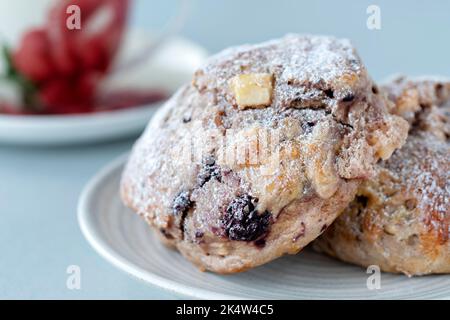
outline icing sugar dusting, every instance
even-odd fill
[[[449,207],[450,184],[450,148],[448,144],[437,140],[431,135],[424,134],[419,136],[411,136],[405,147],[401,151],[402,157],[395,157],[389,162],[389,166],[393,165],[408,187],[410,192],[415,193],[418,200],[418,206],[423,214],[423,221],[437,231],[442,234],[445,239],[449,239],[450,205]]]
[[[370,81],[361,60],[349,40],[323,36],[299,35],[292,34],[279,39],[270,41],[255,45],[247,45],[230,48],[210,58],[201,72],[208,75],[208,82],[205,86],[222,91],[227,85],[227,81],[237,74],[267,72],[274,74],[276,80],[275,91],[278,98],[275,102],[283,103],[296,99],[307,100],[325,90],[333,90],[333,98],[342,98],[354,94],[361,88],[366,86]]]

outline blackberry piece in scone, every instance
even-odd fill
[[[382,270],[389,272],[404,273],[411,276],[435,273],[450,273],[450,143],[450,80],[439,78],[415,78],[399,77],[382,87],[395,104],[391,112],[401,115],[411,123],[411,131],[406,143],[400,150],[395,151],[390,159],[381,163],[377,169],[376,177],[362,185],[355,200],[325,233],[314,244],[316,248],[342,260],[364,266],[379,265]]]
[[[239,272],[268,262],[286,254],[295,254],[323,232],[352,200],[361,181],[372,176],[374,165],[380,158],[387,159],[406,139],[408,124],[402,118],[389,114],[386,97],[379,94],[355,50],[348,41],[328,37],[292,35],[257,45],[247,45],[226,50],[211,58],[206,65],[195,73],[192,83],[185,85],[158,112],[134,147],[122,177],[121,192],[124,203],[141,215],[158,233],[166,244],[172,245],[201,269],[222,273]]]

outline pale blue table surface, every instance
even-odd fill
[[[134,138],[116,142],[79,146],[51,148],[38,148],[7,146],[0,145],[0,298],[117,299],[170,299],[178,297],[171,293],[149,286],[129,277],[106,262],[91,249],[81,234],[77,223],[76,212],[77,199],[85,183],[104,165],[130,149]],[[403,72],[411,74],[427,74],[438,73],[449,76],[450,41],[446,40],[450,29],[450,1],[386,1],[324,1],[198,0],[191,12],[182,34],[200,43],[213,52],[230,45],[245,42],[256,42],[294,32],[331,34],[352,39],[375,79],[381,79],[393,72]],[[155,12],[166,12],[174,5],[174,1],[158,1],[138,0],[132,19],[133,25],[151,29]],[[366,26],[366,9],[369,4],[380,5],[382,17],[382,29],[375,31],[368,30]],[[66,288],[66,268],[70,265],[80,265],[82,290],[72,291]]]
[[[134,141],[129,139],[124,141],[86,146],[55,148],[32,148],[0,147],[0,298],[25,298],[38,299],[42,298],[65,299],[127,299],[159,298],[172,299],[174,295],[148,286],[119,271],[96,254],[83,237],[79,229],[76,216],[76,207],[79,194],[84,185],[96,171],[111,160],[127,151]],[[69,290],[66,286],[67,275],[66,270],[69,265],[78,265],[81,269],[81,290]]]

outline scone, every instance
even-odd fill
[[[340,259],[363,266],[378,265],[382,270],[390,272],[400,272],[410,275],[419,275],[450,272],[450,204],[449,200],[450,190],[450,82],[439,78],[418,78],[414,79],[399,77],[382,88],[395,103],[394,113],[401,115],[411,123],[411,131],[405,146],[394,153],[390,159],[381,163],[377,170],[377,177],[361,185],[356,199],[314,245],[321,250]]]
[[[143,217],[157,232],[165,243],[174,247],[201,269],[222,273],[239,272],[266,263],[284,254],[295,254],[324,231],[353,198],[360,181],[373,175],[374,163],[380,158],[386,159],[406,138],[408,123],[401,118],[388,113],[387,100],[379,93],[349,41],[326,37],[291,35],[280,39],[256,45],[248,45],[229,49],[211,58],[205,66],[196,72],[191,83],[181,88],[156,115],[134,147],[122,178],[121,193],[124,203]]]

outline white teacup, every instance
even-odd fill
[[[35,26],[44,25],[48,10],[55,1],[62,1],[60,0],[0,0],[0,44],[6,44],[12,47],[16,46],[24,32],[28,29]],[[156,33],[158,36],[153,39],[155,41],[144,48],[122,66],[118,66],[120,70],[136,65],[143,60],[149,57],[155,48],[159,47],[162,42],[179,30],[184,23],[190,7],[190,0],[174,0],[175,7],[172,17],[163,28]]]
[[[50,7],[57,1],[63,0],[0,0],[0,46],[5,45],[9,46],[13,48],[17,46],[23,34],[31,28],[44,25]],[[108,80],[115,84],[117,78],[121,79],[126,72],[128,74],[135,71],[139,72],[139,68],[145,65],[153,54],[166,40],[180,29],[185,20],[189,8],[190,0],[174,0],[174,11],[170,20],[157,32],[149,39],[143,39],[142,44],[139,49],[133,50],[132,55],[128,55],[126,59],[116,61],[108,75]],[[20,91],[15,83],[8,82],[3,79],[0,83],[0,101],[6,101],[13,105],[20,105]],[[0,80],[6,69],[5,62],[0,55]],[[97,20],[101,20],[101,15],[100,13]]]

